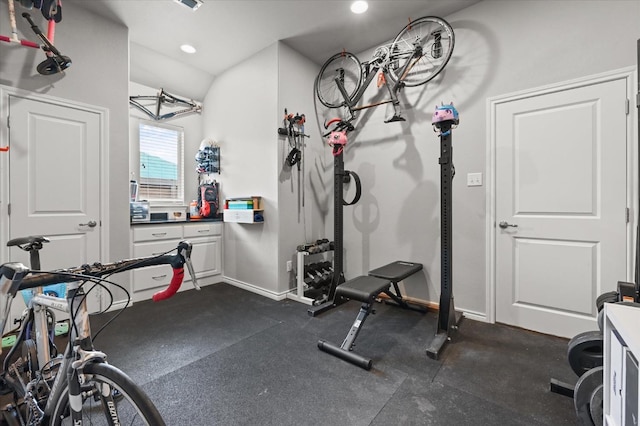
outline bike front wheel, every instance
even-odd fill
[[[115,424],[130,425],[163,426],[165,424],[157,409],[145,393],[124,373],[111,365],[102,363],[88,363],[83,369],[86,380],[81,386],[82,390],[82,412],[83,424],[92,425],[111,425]],[[66,383],[53,398],[57,398],[55,403],[52,417],[49,424],[56,426],[69,426],[73,424],[70,414],[69,405],[68,383]],[[106,394],[106,398],[101,397]]]
[[[454,32],[450,24],[443,19],[438,17],[426,16],[413,21],[403,28],[393,41],[390,51],[390,76],[395,81],[401,81],[407,86],[418,86],[426,83],[438,75],[448,63],[452,55],[455,42]]]
[[[348,52],[342,52],[334,55],[325,62],[316,78],[315,87],[316,96],[323,105],[329,108],[337,108],[353,100],[354,96],[362,84],[362,75],[361,64],[356,56]],[[341,83],[344,88],[348,98],[346,100],[339,88],[336,79]]]

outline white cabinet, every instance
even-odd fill
[[[620,304],[606,303],[605,308],[604,351],[604,424],[610,426],[637,425],[639,416],[639,401],[638,360],[640,358],[640,333],[638,333],[638,325],[640,321],[640,307],[631,306]]]
[[[190,222],[189,223],[148,225],[144,224],[134,225],[132,229],[133,258],[162,254],[175,249],[180,241],[187,240],[191,242],[193,247],[191,257],[196,277],[200,286],[211,284],[222,281],[222,251],[221,247],[222,239],[222,222]],[[131,271],[132,297],[133,302],[149,299],[154,293],[166,287],[171,280],[172,272],[170,265],[160,265]],[[181,290],[193,288],[191,278],[185,269],[185,277]]]

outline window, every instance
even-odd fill
[[[139,122],[139,195],[141,199],[145,199],[158,204],[164,202],[184,204],[183,165],[183,129],[179,127],[142,121]]]

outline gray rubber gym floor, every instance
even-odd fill
[[[567,340],[465,319],[438,361],[427,358],[425,351],[435,332],[436,313],[423,314],[377,303],[377,314],[369,317],[357,341],[356,351],[373,359],[373,370],[366,371],[316,349],[319,337],[340,345],[354,320],[360,304],[352,301],[315,318],[307,316],[307,306],[293,301],[274,301],[226,284],[215,284],[200,291],[188,290],[162,303],[140,302],[129,308],[96,339],[97,348],[107,353],[109,362],[121,368],[142,386],[156,404],[169,425],[461,425],[550,425],[575,424],[572,399],[549,392],[549,381],[551,377],[574,384],[577,380],[566,360]],[[93,317],[94,332],[111,313]]]

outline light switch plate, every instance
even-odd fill
[[[482,173],[468,173],[467,176],[467,186],[482,186]]]

